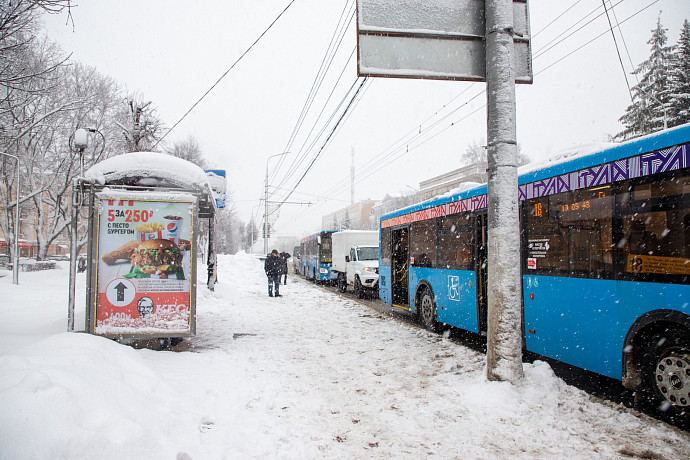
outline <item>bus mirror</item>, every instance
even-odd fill
[[[317,236],[317,243],[320,244],[321,244],[321,236],[319,236],[321,235]]]

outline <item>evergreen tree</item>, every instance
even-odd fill
[[[632,88],[633,94],[633,102],[626,110],[626,112],[619,120],[627,127],[615,137],[625,139],[638,135],[651,133],[664,128],[665,118],[670,115],[671,76],[670,76],[673,47],[665,46],[667,42],[666,29],[663,28],[659,16],[656,27],[652,32],[652,36],[647,43],[651,46],[650,57],[636,68],[633,74],[640,76],[639,83]]]
[[[671,79],[671,92],[670,96],[671,110],[671,120],[668,126],[675,126],[690,122],[690,24],[686,18],[682,28],[680,37],[675,50],[672,56]]]

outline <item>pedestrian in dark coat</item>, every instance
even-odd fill
[[[264,267],[266,275],[268,278],[268,291],[269,297],[282,297],[279,293],[280,279],[282,272],[282,260],[279,256],[278,251],[274,249],[266,258]]]
[[[288,264],[288,259],[292,256],[288,253],[284,251],[280,253],[280,257],[283,263],[282,269],[282,273],[284,276],[284,284],[287,284]]]

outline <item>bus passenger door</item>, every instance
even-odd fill
[[[392,295],[392,304],[409,310],[409,283],[408,279],[409,265],[409,226],[392,231],[391,239],[392,245],[392,252],[391,257],[392,265],[391,269],[392,273],[391,291]]]
[[[477,286],[477,314],[479,333],[486,335],[488,327],[488,299],[487,294],[488,258],[487,231],[488,215],[485,213],[477,216],[477,225],[476,229],[477,233],[475,241],[477,240],[475,262],[476,260]]]

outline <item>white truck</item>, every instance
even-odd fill
[[[357,297],[362,299],[367,291],[378,291],[378,271],[379,249],[378,241],[379,235],[378,231],[343,230],[332,234],[332,272],[337,274],[337,281],[338,289],[342,292],[346,292],[348,285],[352,286]]]

